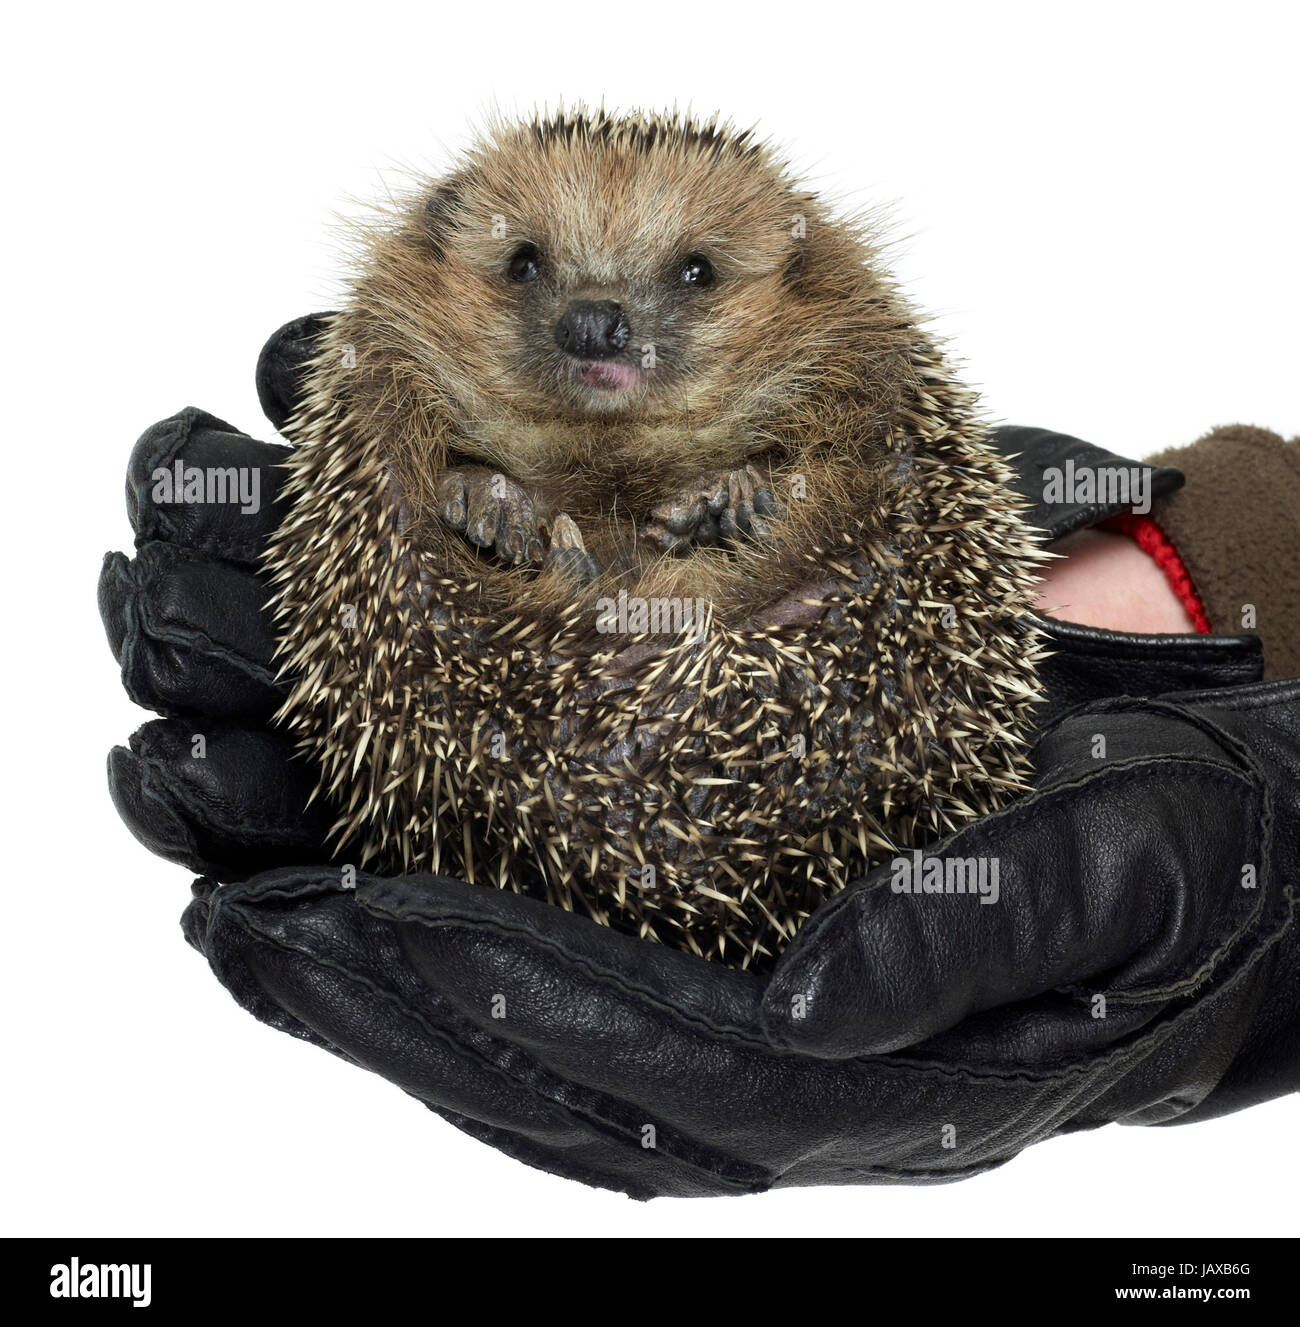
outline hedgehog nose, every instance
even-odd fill
[[[570,303],[556,325],[554,335],[556,343],[564,353],[583,359],[602,359],[617,355],[627,346],[631,332],[630,324],[620,305],[612,301],[575,301]]]

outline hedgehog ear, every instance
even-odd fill
[[[465,188],[469,180],[468,172],[457,172],[439,183],[425,205],[425,228],[434,258],[439,261],[444,257],[446,237],[449,231],[460,228],[460,212]]]

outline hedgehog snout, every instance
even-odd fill
[[[615,356],[625,350],[631,335],[631,326],[621,306],[613,301],[576,300],[570,303],[555,325],[554,340],[562,352],[580,359],[603,359]]]

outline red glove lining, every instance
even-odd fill
[[[1171,588],[1182,603],[1199,634],[1212,634],[1212,629],[1203,603],[1193,584],[1191,576],[1175,547],[1159,524],[1150,516],[1122,512],[1101,523],[1100,528],[1129,536],[1158,564]]]

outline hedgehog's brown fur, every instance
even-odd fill
[[[1023,785],[1023,734],[1034,699],[1038,636],[1028,616],[1038,553],[973,405],[886,276],[862,225],[834,220],[819,200],[795,186],[767,149],[711,121],[577,113],[527,125],[493,127],[446,180],[425,182],[381,225],[368,229],[348,305],[327,330],[302,409],[287,430],[296,441],[287,488],[293,506],[270,553],[284,665],[296,685],[283,713],[322,768],[321,791],[339,806],[338,840],[367,864],[438,871],[541,895],[611,925],[741,965],[769,960],[822,898],[870,863],[954,828]],[[437,517],[433,480],[466,459],[495,467],[567,511],[608,571],[582,592],[561,577],[487,562]],[[616,291],[656,333],[662,368],[632,404],[611,412],[550,378],[539,334],[574,290]],[[700,476],[756,459],[786,508],[771,541],[660,557],[638,551],[636,525],[655,504]],[[613,636],[596,631],[597,603],[623,590],[640,597],[707,598],[713,609],[704,634]],[[686,251],[708,251],[720,271],[716,291],[688,307],[664,293],[663,266]],[[521,240],[543,245],[556,294],[516,292],[498,274]]]

